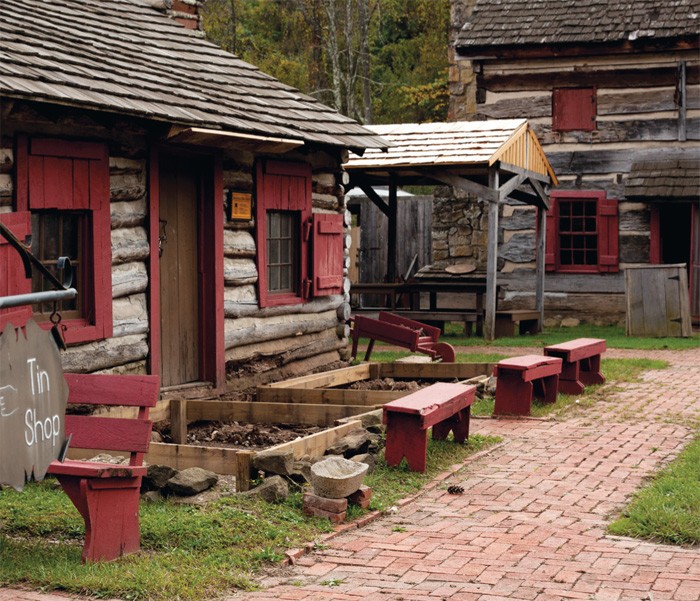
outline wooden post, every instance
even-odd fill
[[[236,480],[236,492],[244,492],[250,490],[250,475],[253,457],[255,453],[252,451],[239,451],[236,455],[236,472],[235,476]]]
[[[680,61],[678,67],[677,98],[678,96],[678,141],[687,141],[687,122],[686,118],[687,94],[687,78],[686,61]]]
[[[495,323],[497,296],[497,264],[499,225],[498,221],[499,213],[499,204],[496,200],[495,202],[489,202],[488,225],[488,232],[487,275],[486,293],[485,304],[484,335],[485,340],[490,341],[494,340],[495,336]],[[489,169],[489,187],[493,190],[497,191],[499,186],[499,175],[498,168],[493,167]]]
[[[187,400],[184,399],[170,400],[171,436],[175,444],[186,444],[187,440]]]
[[[397,262],[397,226],[398,218],[397,195],[397,178],[393,173],[390,177],[388,202],[389,200],[388,225],[388,245],[387,268],[387,278],[390,283],[396,281],[398,275]]]
[[[546,234],[545,230],[546,226],[546,211],[544,206],[540,206],[537,211],[538,220],[536,246],[536,273],[535,308],[540,314],[538,328],[538,332],[543,330],[544,316],[544,297],[545,275],[545,254],[546,250],[545,246]]]

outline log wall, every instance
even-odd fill
[[[464,71],[468,61],[459,61],[451,72],[451,113],[457,118],[477,100],[475,111],[469,113],[471,119],[528,118],[559,179],[559,190],[604,190],[608,198],[619,200],[619,273],[599,275],[547,274],[545,308],[550,323],[557,323],[567,315],[599,323],[624,323],[625,308],[623,271],[626,266],[650,263],[650,206],[624,197],[625,182],[634,162],[662,157],[668,151],[697,156],[700,151],[700,60],[695,50],[651,53],[643,55],[611,55],[594,57],[480,61],[474,67],[478,90],[464,84]],[[505,308],[532,308],[534,304],[534,260],[535,210],[519,203],[508,203],[501,210],[499,240],[499,282],[509,285],[498,306]],[[450,190],[443,194],[450,207],[440,219],[436,216],[434,259],[456,259],[464,256],[482,263],[486,250],[481,209],[468,205],[473,199],[460,199]],[[595,131],[552,132],[552,88],[557,87],[592,85],[597,87],[597,126]],[[687,66],[687,104],[684,124],[674,99],[679,61],[685,61]],[[469,231],[470,248],[465,247],[458,233],[460,229]]]
[[[0,212],[12,212],[14,202],[14,150],[16,133],[104,141],[109,147],[113,317],[113,336],[109,339],[70,347],[62,356],[65,370],[71,372],[146,373],[148,369],[149,294],[148,187],[149,136],[162,137],[164,132],[127,119],[90,116],[75,110],[53,108],[50,113],[37,104],[11,103],[3,110],[3,134],[0,138]],[[254,221],[226,222],[224,234],[225,334],[227,372],[233,389],[333,366],[344,357],[348,334],[345,322],[349,314],[349,281],[347,277],[350,217],[345,205],[340,151],[316,149],[297,156],[290,152],[284,159],[310,161],[313,171],[312,202],[314,212],[332,212],[344,214],[347,231],[344,294],[319,298],[305,304],[261,309],[258,304],[255,229]],[[223,175],[225,191],[253,193],[254,154],[242,151],[225,153]]]

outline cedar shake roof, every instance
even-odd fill
[[[143,0],[3,0],[0,4],[0,95],[8,97],[136,116],[192,128],[212,129],[359,149],[385,147],[383,140],[357,123],[201,38],[201,34],[186,29],[165,14],[152,8]]]
[[[625,185],[625,198],[680,198],[696,200],[700,199],[700,157],[692,157],[685,156],[674,158],[670,157],[638,162],[634,163]]]
[[[656,41],[663,39],[692,36],[696,38],[700,32],[700,0],[477,0],[473,13],[464,24],[457,40],[459,53],[468,56],[481,49],[485,52],[504,46],[539,46],[553,44],[602,43]]]

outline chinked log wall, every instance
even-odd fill
[[[542,145],[560,181],[558,190],[604,190],[608,197],[619,199],[619,258],[621,271],[627,265],[644,264],[650,261],[650,205],[624,199],[625,179],[636,161],[663,158],[666,151],[697,153],[700,140],[700,62],[694,52],[659,53],[646,55],[586,57],[582,59],[560,59],[483,62],[483,71],[478,77],[478,86],[486,90],[485,101],[477,105],[476,119],[528,118]],[[545,283],[547,317],[561,318],[569,315],[600,323],[624,322],[624,280],[621,272],[616,274],[548,274]],[[534,260],[535,213],[533,208],[515,203],[503,205],[499,252],[499,282],[508,286],[499,307],[531,307],[534,301]],[[552,88],[597,86],[597,131],[552,132]],[[679,62],[687,62],[687,90],[686,141],[679,141],[679,118],[674,96]],[[456,220],[450,229],[439,233],[441,258],[457,258],[448,232],[456,233],[461,222]],[[473,243],[483,239],[477,234],[486,226],[471,218]],[[469,102],[457,94],[463,88],[453,84],[453,104]],[[477,259],[484,253],[470,248],[470,256]]]
[[[343,213],[347,230],[345,238],[344,294],[319,298],[305,304],[259,309],[257,295],[257,271],[253,221],[226,223],[224,232],[225,330],[226,357],[230,372],[238,376],[255,373],[254,377],[235,378],[230,381],[231,387],[245,387],[306,373],[336,363],[347,345],[348,329],[344,322],[349,316],[349,282],[347,278],[350,216],[346,209],[339,171],[341,167],[333,155],[313,151],[302,159],[311,162],[313,173],[312,200],[314,212]],[[121,122],[110,129],[93,124],[83,131],[75,124],[82,121],[78,113],[66,112],[47,132],[41,125],[47,121],[36,113],[17,104],[12,112],[20,117],[17,123],[6,121],[0,144],[0,213],[13,211],[14,131],[38,131],[40,135],[101,139],[110,141],[110,178],[113,318],[113,338],[68,348],[62,355],[65,370],[71,372],[142,373],[147,371],[149,317],[147,309],[149,244],[147,234],[148,202],[147,190],[148,150],[145,131],[128,122]],[[226,157],[224,164],[224,187],[237,192],[253,192],[253,154],[237,153]],[[257,362],[255,370],[246,370],[246,364]]]

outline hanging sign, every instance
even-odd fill
[[[247,193],[230,192],[228,205],[229,211],[229,220],[250,220],[252,217],[252,195]]]
[[[63,375],[59,352],[49,331],[45,331],[30,319],[24,328],[16,329],[9,323],[0,337],[0,484],[8,484],[20,491],[26,482],[32,479],[43,480],[50,463],[61,455],[65,441],[64,426],[65,412],[68,395],[68,386]]]

